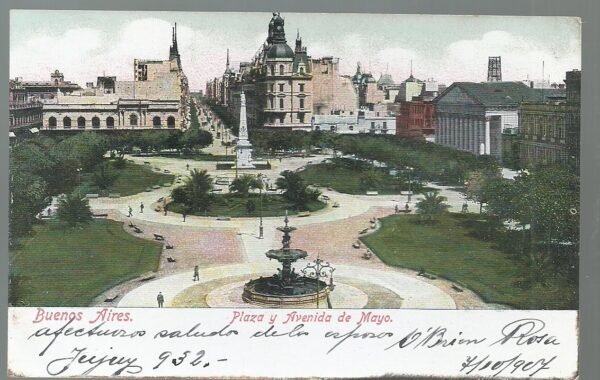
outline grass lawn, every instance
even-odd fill
[[[418,223],[419,217],[415,215],[390,216],[382,220],[382,228],[373,234],[362,239],[382,261],[389,265],[404,267],[416,270],[423,268],[427,272],[449,279],[476,292],[487,302],[505,304],[518,309],[577,309],[577,292],[576,285],[568,283],[562,276],[548,274],[546,286],[533,282],[526,286],[518,286],[530,277],[528,265],[494,248],[494,243],[473,237],[470,230],[461,223],[462,215],[444,215],[437,223],[430,225]]]
[[[63,229],[53,222],[35,227],[31,237],[23,239],[22,243],[10,256],[10,272],[25,277],[23,286],[17,290],[20,299],[25,300],[29,306],[88,306],[92,300],[104,291],[122,282],[149,271],[157,270],[162,249],[162,244],[134,237],[124,231],[121,223],[108,220],[96,220],[83,228]]]
[[[307,168],[299,173],[307,184],[318,184],[326,187],[330,187],[341,193],[354,194],[365,194],[367,190],[374,190],[379,192],[379,194],[400,194],[400,191],[408,191],[408,185],[405,178],[400,174],[400,179],[390,176],[386,170],[381,168],[374,169],[382,173],[383,180],[378,187],[366,189],[361,186],[361,175],[367,171],[373,170],[365,164],[353,166],[341,163],[348,160],[336,160],[333,162],[316,164],[307,166]],[[413,186],[412,191],[419,192],[423,190]]]
[[[260,197],[256,194],[252,194],[247,198],[229,194],[215,194],[213,202],[207,212],[199,212],[195,215],[204,216],[217,216],[240,217],[259,217],[260,213]],[[287,209],[290,216],[299,212],[293,208],[293,204],[280,195],[273,194],[263,195],[262,210],[263,217],[284,216]],[[300,211],[316,211],[323,208],[327,205],[320,201],[314,201],[308,203],[306,210]],[[172,203],[168,205],[168,210],[174,212],[181,213],[183,207],[179,204]],[[252,200],[255,205],[255,209],[252,213],[248,213],[246,206],[248,200]]]
[[[124,168],[118,169],[111,165],[111,173],[118,173],[118,177],[107,192],[110,193],[118,193],[122,196],[127,196],[139,193],[144,192],[146,188],[156,185],[162,185],[165,183],[172,183],[176,179],[174,175],[161,173],[153,170],[150,166],[127,163]],[[93,173],[83,173],[81,178],[82,184],[82,193],[99,193],[99,188],[93,184]]]
[[[214,155],[206,153],[198,153],[196,154],[159,154],[154,156],[156,156],[173,158],[180,159],[192,160],[201,161],[235,161],[236,155]]]

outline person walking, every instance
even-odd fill
[[[194,281],[199,281],[199,267],[197,264],[194,268],[194,272],[193,281],[196,282]]]
[[[186,222],[186,212],[184,209],[182,212],[183,222]]]
[[[395,206],[395,213],[398,213],[399,212],[399,208],[397,203]]]
[[[409,206],[408,201],[405,205],[405,211],[408,212],[409,212],[410,207]]]
[[[144,207],[144,205],[142,201],[140,204],[140,213],[143,213]]]
[[[189,164],[190,163],[186,164],[186,170],[189,171]]]
[[[133,210],[130,205],[129,207],[128,205],[128,217],[132,217],[133,215]]]
[[[164,302],[164,295],[163,297],[162,292],[159,292],[159,294],[157,296],[158,307],[161,308],[163,308]]]

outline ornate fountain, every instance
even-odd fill
[[[336,270],[327,263],[319,259],[309,264],[298,274],[291,265],[298,260],[307,257],[307,252],[303,250],[290,248],[291,237],[290,233],[297,229],[288,225],[289,220],[286,214],[284,227],[276,227],[279,231],[283,232],[282,248],[269,250],[264,254],[270,259],[274,259],[281,263],[282,267],[277,269],[278,273],[274,274],[270,277],[262,277],[251,280],[245,284],[242,296],[244,302],[265,307],[297,308],[302,307],[318,307],[326,304],[330,306],[328,295],[334,289],[332,272]],[[321,278],[329,278],[329,284],[321,280]]]

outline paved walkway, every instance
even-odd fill
[[[218,221],[213,217],[188,216],[184,223],[180,215],[153,211],[158,198],[168,196],[172,188],[168,187],[121,198],[106,198],[90,199],[90,205],[95,212],[108,212],[111,219],[129,221],[138,225],[144,230],[143,236],[152,239],[154,233],[160,234],[175,245],[175,250],[164,252],[156,278],[147,282],[131,281],[110,290],[97,298],[97,304],[102,304],[103,297],[127,293],[119,302],[118,306],[154,306],[157,292],[162,290],[168,302],[180,291],[192,285],[190,269],[195,265],[203,266],[201,278],[205,279],[259,273],[268,269],[268,273],[275,273],[276,263],[267,261],[264,254],[267,250],[281,247],[281,233],[275,229],[283,224],[282,217],[263,218],[264,238],[258,239],[259,218],[234,218],[228,221]],[[363,250],[351,247],[359,235],[359,231],[370,227],[369,219],[392,214],[396,205],[403,208],[407,197],[398,195],[369,196],[344,194],[325,189],[321,189],[330,199],[327,207],[306,217],[290,216],[290,224],[299,230],[292,235],[292,245],[309,251],[311,261],[318,255],[345,271],[344,275],[374,282],[399,293],[404,300],[403,307],[427,308],[488,308],[476,295],[468,290],[459,293],[453,292],[451,283],[440,279],[433,282],[416,276],[416,272],[386,266],[375,257],[368,261],[361,258]],[[176,175],[183,175],[187,172],[186,165],[208,170],[212,176],[222,175],[221,171],[216,171],[214,162],[205,162],[159,157],[127,157],[138,163],[149,162],[151,166],[169,170]],[[273,169],[261,172],[273,183],[282,170],[296,170],[311,162],[315,163],[327,157],[289,158],[275,164]],[[459,212],[465,200],[462,194],[447,187],[437,186],[448,199],[450,211]],[[134,217],[127,218],[128,206],[134,208]],[[168,255],[176,259],[176,263],[165,263]],[[474,211],[479,205],[469,202],[469,208]],[[416,196],[412,198],[411,209],[420,198]],[[140,213],[139,204],[144,202],[144,212]],[[335,208],[330,206],[336,201],[341,207]],[[239,263],[229,267],[221,265],[235,262]]]

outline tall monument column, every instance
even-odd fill
[[[254,168],[254,165],[252,163],[252,146],[248,139],[248,135],[246,113],[246,106],[245,95],[242,89],[240,97],[241,104],[240,111],[240,120],[238,136],[238,140],[236,148],[236,166],[239,168]]]

